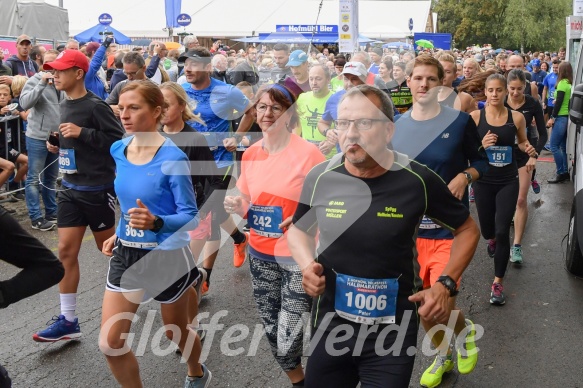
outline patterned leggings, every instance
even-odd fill
[[[305,318],[309,320],[309,316],[302,317],[303,314],[311,311],[312,298],[305,293],[302,286],[302,275],[297,265],[287,265],[264,261],[250,255],[250,266],[255,300],[263,326],[274,357],[285,372],[295,370],[301,363],[301,357],[303,349],[303,328],[307,322],[301,319]]]

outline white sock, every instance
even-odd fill
[[[61,314],[65,317],[67,321],[72,322],[76,319],[76,315],[75,315],[77,295],[76,293],[70,293],[68,294],[60,294]]]

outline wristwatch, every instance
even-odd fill
[[[473,180],[472,176],[469,172],[465,171],[461,172],[464,174],[468,182],[468,184],[471,184]]]
[[[160,231],[163,227],[164,225],[164,221],[161,217],[157,216],[155,216],[154,223],[154,227],[150,229],[152,231],[156,233]]]
[[[450,297],[456,296],[459,292],[457,289],[457,285],[456,283],[450,276],[446,275],[441,275],[437,280],[437,282],[439,282],[443,284],[445,288],[449,290],[450,294]]]

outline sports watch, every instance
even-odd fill
[[[437,282],[439,282],[443,284],[445,288],[449,290],[450,294],[450,297],[456,296],[459,292],[457,289],[457,285],[456,283],[450,276],[446,275],[441,275],[437,280]]]
[[[465,171],[462,172],[466,178],[468,182],[468,184],[471,184],[473,180],[472,176],[469,172]]]
[[[154,223],[154,227],[150,229],[152,231],[156,233],[160,231],[163,228],[164,224],[164,220],[158,216],[155,216]]]

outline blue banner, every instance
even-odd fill
[[[338,33],[338,25],[276,25],[276,32],[290,32],[311,33],[313,32],[318,33]]]
[[[182,0],[165,0],[166,25],[167,28],[179,27],[177,20],[177,18],[181,12],[181,4]]]

